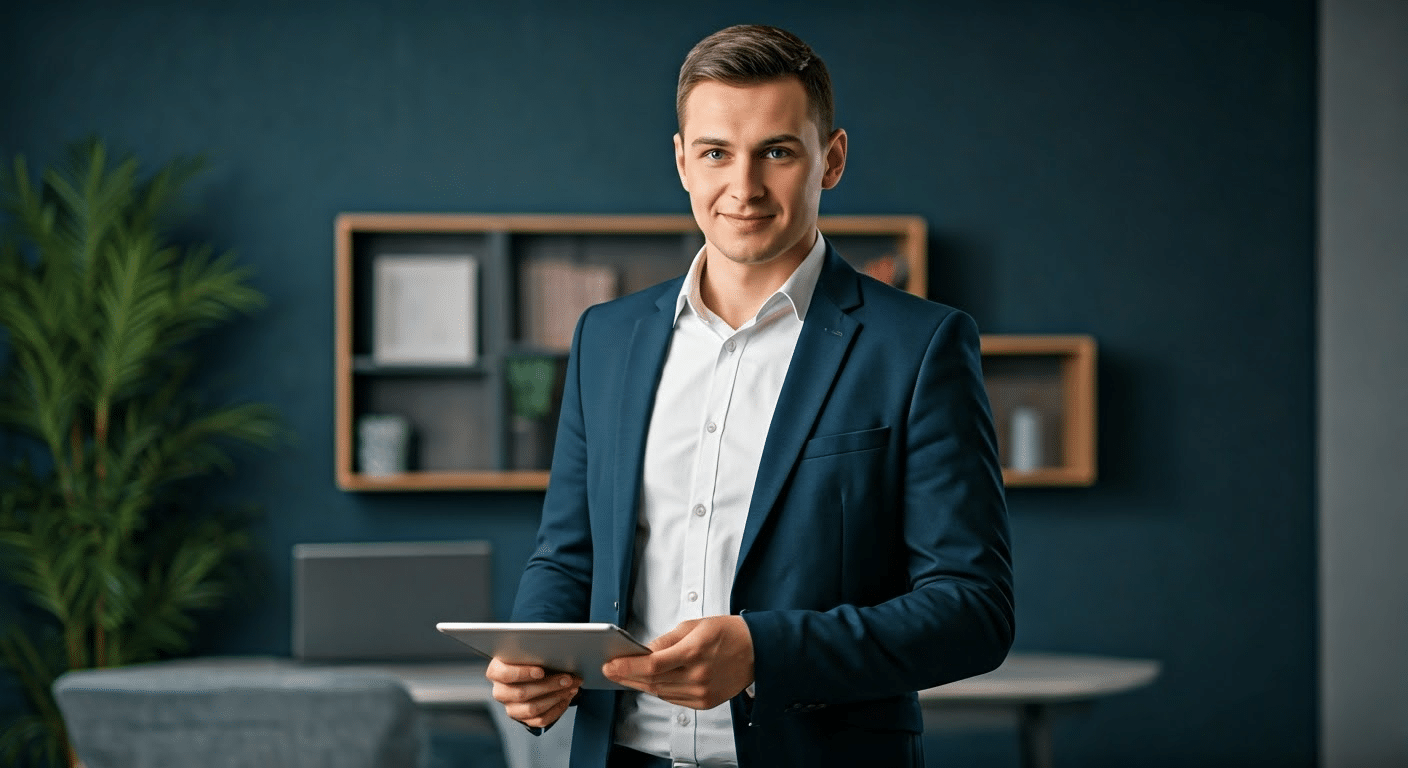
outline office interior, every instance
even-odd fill
[[[1407,567],[1395,551],[1408,529],[1399,481],[1408,443],[1408,301],[1408,141],[1408,6],[1395,0],[942,0],[935,2],[576,3],[568,2],[196,2],[55,0],[0,9],[0,158],[24,153],[34,168],[58,161],[67,143],[94,134],[154,165],[183,154],[207,157],[181,232],[237,252],[269,306],[208,339],[203,381],[223,396],[275,405],[296,438],[269,453],[241,452],[234,473],[210,482],[208,498],[257,504],[258,577],[222,609],[203,617],[193,651],[213,655],[290,653],[291,548],[309,542],[484,540],[493,544],[493,607],[506,619],[521,566],[532,551],[542,492],[498,491],[369,494],[337,489],[333,464],[333,220],[340,212],[687,213],[673,162],[674,79],[685,51],[702,36],[731,23],[764,22],[793,30],[824,56],[836,86],[837,122],[851,137],[843,183],[822,197],[822,214],[917,214],[928,222],[929,297],[969,311],[985,333],[1090,334],[1098,341],[1098,480],[1088,488],[1013,488],[1008,495],[1016,571],[1017,649],[1158,659],[1159,679],[1054,724],[1059,766],[1387,766],[1408,762]],[[1017,766],[1010,733],[931,733],[924,742],[929,766]],[[8,624],[24,614],[12,593],[0,614]],[[0,435],[0,458],[13,459],[19,442]]]

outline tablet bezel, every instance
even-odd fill
[[[486,658],[499,658],[502,662],[540,666],[552,673],[568,672],[583,678],[582,688],[630,690],[602,676],[600,669],[606,661],[623,656],[648,654],[650,650],[618,626],[608,623],[484,622],[441,622],[436,625],[437,630],[458,640]]]

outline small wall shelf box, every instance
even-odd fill
[[[1009,487],[1036,486],[1090,486],[1096,481],[1096,341],[1087,335],[985,335],[981,338],[984,375],[996,426],[1005,484]],[[1033,468],[1013,467],[1014,439],[1023,439],[1023,435],[1036,440],[1035,452],[1042,460]],[[1013,421],[1016,416],[1036,421],[1036,436]]]

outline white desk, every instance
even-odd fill
[[[1027,768],[1050,768],[1053,764],[1050,719],[1060,711],[1082,708],[1101,698],[1133,690],[1151,684],[1161,671],[1159,661],[1042,653],[1012,653],[998,669],[977,677],[918,692],[926,729],[946,729],[1001,724],[1018,728],[1023,765]],[[429,707],[487,706],[491,700],[489,683],[483,678],[483,664],[377,665],[372,667],[400,676],[415,701]]]

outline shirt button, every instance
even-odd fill
[[[736,343],[731,340],[726,343],[726,347],[727,351],[731,353],[735,351],[736,347]]]
[[[688,725],[689,721],[689,716],[682,712],[677,715],[677,721],[679,725],[683,726]]]
[[[693,509],[693,514],[696,516],[703,517],[706,513],[706,508],[702,505],[696,505]]]
[[[698,599],[698,593],[693,591],[692,591],[687,594],[687,598],[689,602],[696,602]]]
[[[717,429],[717,425],[713,422],[709,422],[706,426],[706,430],[710,433],[714,433]]]

